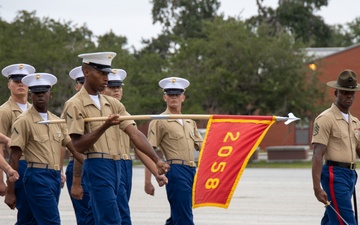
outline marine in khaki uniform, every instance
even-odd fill
[[[62,184],[61,179],[60,164],[61,147],[65,146],[71,151],[76,154],[65,124],[39,124],[40,121],[59,119],[59,118],[47,110],[49,101],[51,97],[51,86],[57,82],[57,78],[54,75],[46,73],[38,73],[28,75],[22,78],[22,82],[29,87],[31,97],[33,105],[18,117],[12,127],[11,137],[12,141],[10,159],[10,165],[17,170],[20,157],[23,153],[28,164],[27,168],[25,171],[23,179],[24,187],[27,194],[27,198],[37,224],[60,224],[60,217],[58,207],[60,192]],[[5,202],[11,209],[15,209],[16,198],[14,191],[14,185],[9,183],[7,195]]]
[[[71,138],[77,151],[85,154],[85,160],[82,168],[85,184],[90,194],[90,202],[94,218],[95,224],[122,224],[121,214],[119,208],[120,202],[118,198],[121,179],[121,154],[120,129],[126,132],[135,146],[149,156],[157,166],[160,174],[162,174],[168,170],[169,165],[161,160],[155,153],[143,134],[135,128],[135,122],[131,120],[120,121],[121,117],[130,115],[126,110],[124,105],[115,98],[99,94],[104,90],[108,83],[108,74],[112,72],[111,67],[111,61],[117,54],[113,52],[99,52],[78,55],[82,60],[82,68],[85,78],[84,84],[80,91],[65,103],[64,112],[65,117]],[[85,123],[84,119],[92,117],[107,117],[106,121],[94,121]],[[76,161],[74,167],[76,167]]]
[[[330,224],[357,224],[355,217],[351,199],[355,191],[355,185],[357,180],[356,163],[356,157],[360,155],[360,121],[349,112],[350,108],[354,101],[355,92],[360,90],[360,85],[357,81],[357,76],[352,70],[344,70],[338,76],[338,80],[328,82],[327,85],[335,89],[334,94],[336,98],[335,102],[315,119],[314,124],[312,142],[313,148],[312,173],[314,194],[318,200],[327,206],[324,215],[321,221],[321,225]]]
[[[189,225],[194,224],[193,220],[192,205],[192,187],[196,170],[196,165],[194,159],[194,150],[200,150],[203,140],[197,128],[195,121],[188,119],[169,119],[165,120],[155,120],[151,121],[148,130],[148,139],[150,143],[155,149],[160,148],[167,161],[172,166],[167,174],[168,182],[166,186],[166,190],[171,212],[170,216],[165,223],[168,225]],[[163,99],[167,105],[166,111],[161,114],[181,114],[181,106],[185,99],[184,91],[190,84],[188,80],[177,77],[171,77],[160,80],[159,85],[164,91]]]
[[[91,224],[91,222],[86,223],[86,216],[88,212],[88,205],[90,200],[90,196],[84,183],[80,173],[76,177],[73,172],[74,168],[74,157],[70,152],[68,164],[65,171],[66,177],[66,183],[70,197],[75,213],[77,225]],[[74,68],[69,72],[69,76],[75,81],[75,91],[79,91],[84,83],[84,76],[82,70],[80,66]],[[63,118],[65,115],[60,116]]]
[[[120,211],[122,219],[122,224],[131,224],[131,219],[129,203],[131,194],[132,182],[132,161],[130,153],[132,148],[133,148],[140,159],[147,167],[151,168],[151,172],[156,175],[159,186],[162,186],[167,183],[167,178],[163,175],[157,175],[156,166],[151,160],[135,148],[131,142],[129,137],[124,131],[120,131],[121,134],[120,139],[121,147],[120,145],[121,157],[121,165],[122,169],[120,191],[123,193],[119,195],[120,200],[122,203],[120,206]],[[122,69],[113,69],[113,72],[108,74],[108,84],[103,93],[108,96],[112,96],[120,101],[122,100],[123,92],[123,82],[127,75],[126,71]]]
[[[11,127],[18,116],[24,111],[32,105],[28,103],[28,87],[21,82],[22,78],[27,75],[35,72],[35,68],[33,66],[26,64],[20,63],[18,64],[13,64],[6,67],[2,70],[2,75],[8,78],[8,87],[10,91],[10,96],[8,100],[4,104],[0,106],[0,133],[2,133],[9,137],[10,137],[11,133]],[[18,171],[20,178],[15,184],[15,193],[17,200],[16,204],[17,214],[17,224],[31,224],[34,218],[27,200],[25,189],[24,189],[22,180],[27,164],[24,157],[22,156],[19,161],[19,166]],[[2,170],[0,176],[0,194],[3,195],[5,194],[5,187],[6,187],[3,183]],[[3,151],[4,146],[0,144],[0,150]],[[11,149],[6,149],[9,151]]]

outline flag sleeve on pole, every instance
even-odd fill
[[[199,157],[198,169],[194,179],[192,200],[193,204],[193,208],[204,206],[212,206],[224,208],[228,208],[230,201],[243,172],[251,156],[256,150],[269,128],[276,120],[276,116],[247,116],[225,115],[212,115],[207,123],[206,133]]]

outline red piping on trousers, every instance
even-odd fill
[[[333,204],[336,211],[340,214],[339,207],[338,209],[338,204],[335,197],[334,183],[334,179],[333,166],[329,166],[329,185],[330,193],[332,201]],[[344,224],[341,218],[337,215],[337,218],[340,225],[344,225]]]

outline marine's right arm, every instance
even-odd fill
[[[111,115],[109,115],[106,121],[100,127],[93,131],[82,135],[78,134],[74,134],[74,133],[70,134],[75,150],[81,153],[91,148],[105,131],[110,127],[114,125],[120,124],[120,120],[118,120],[119,116],[120,115],[114,114]]]
[[[317,199],[321,202],[325,204],[327,204],[328,200],[326,192],[322,189],[320,182],[322,170],[323,161],[323,157],[326,151],[327,147],[323,144],[313,143],[313,148],[312,169],[312,173],[313,187],[314,193]]]

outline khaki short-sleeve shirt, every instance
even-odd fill
[[[130,139],[129,137],[124,131],[120,130],[120,135],[121,133],[120,137],[121,149],[120,147],[121,154],[125,154],[130,155],[131,145]]]
[[[159,147],[165,156],[166,160],[177,159],[188,161],[194,161],[194,150],[197,149],[197,150],[201,149],[202,141],[203,141],[202,137],[198,131],[195,121],[188,119],[183,119],[183,125],[179,123],[178,119],[168,119],[166,120],[154,120],[150,122],[148,132],[148,139],[151,145],[156,148]],[[172,114],[167,109],[163,114]]]
[[[348,163],[355,162],[356,158],[356,149],[360,148],[359,139],[360,141],[360,123],[358,119],[349,113],[349,124],[345,119],[341,112],[335,104],[332,104],[331,108],[328,109],[323,112],[315,119],[314,124],[312,140],[312,143],[317,143],[322,144],[328,146],[324,157],[325,160],[329,160]]]
[[[9,100],[0,106],[0,133],[2,133],[9,137],[11,136],[11,127],[14,122],[16,119],[22,112],[21,108],[20,108],[10,95]],[[28,107],[30,107],[30,105],[28,102]]]
[[[119,114],[120,116],[126,116],[130,115],[126,110],[125,106],[115,98],[99,94],[101,109],[96,106],[83,86],[80,91],[76,93],[73,97],[66,102],[64,108],[64,117],[66,120],[67,126],[69,130],[69,134],[76,134],[83,135],[92,132],[100,127],[105,121],[87,122],[85,123],[84,119],[94,117],[106,117],[112,114]],[[121,147],[120,138],[121,134],[120,129],[124,131],[128,125],[135,125],[134,120],[124,120],[117,126],[113,126],[107,129],[100,137],[91,148],[84,152],[86,154],[92,152],[100,152],[110,154],[112,155],[121,154],[120,147]]]
[[[52,124],[48,125],[44,124],[38,124],[38,122],[43,120],[37,110],[32,105],[30,108],[20,115],[12,126],[11,139],[12,141],[11,146],[17,146],[22,150],[27,162],[31,162],[42,163],[52,165],[58,165],[60,161],[61,150],[61,146],[66,146],[71,140],[65,124]],[[48,119],[51,120],[59,119],[60,118],[48,111]]]
[[[129,137],[124,131],[120,130],[120,144],[121,142],[120,147],[121,145],[120,150],[121,154],[125,154],[129,156],[130,156],[131,147],[132,149],[134,146]],[[136,127],[136,124],[135,125]]]

